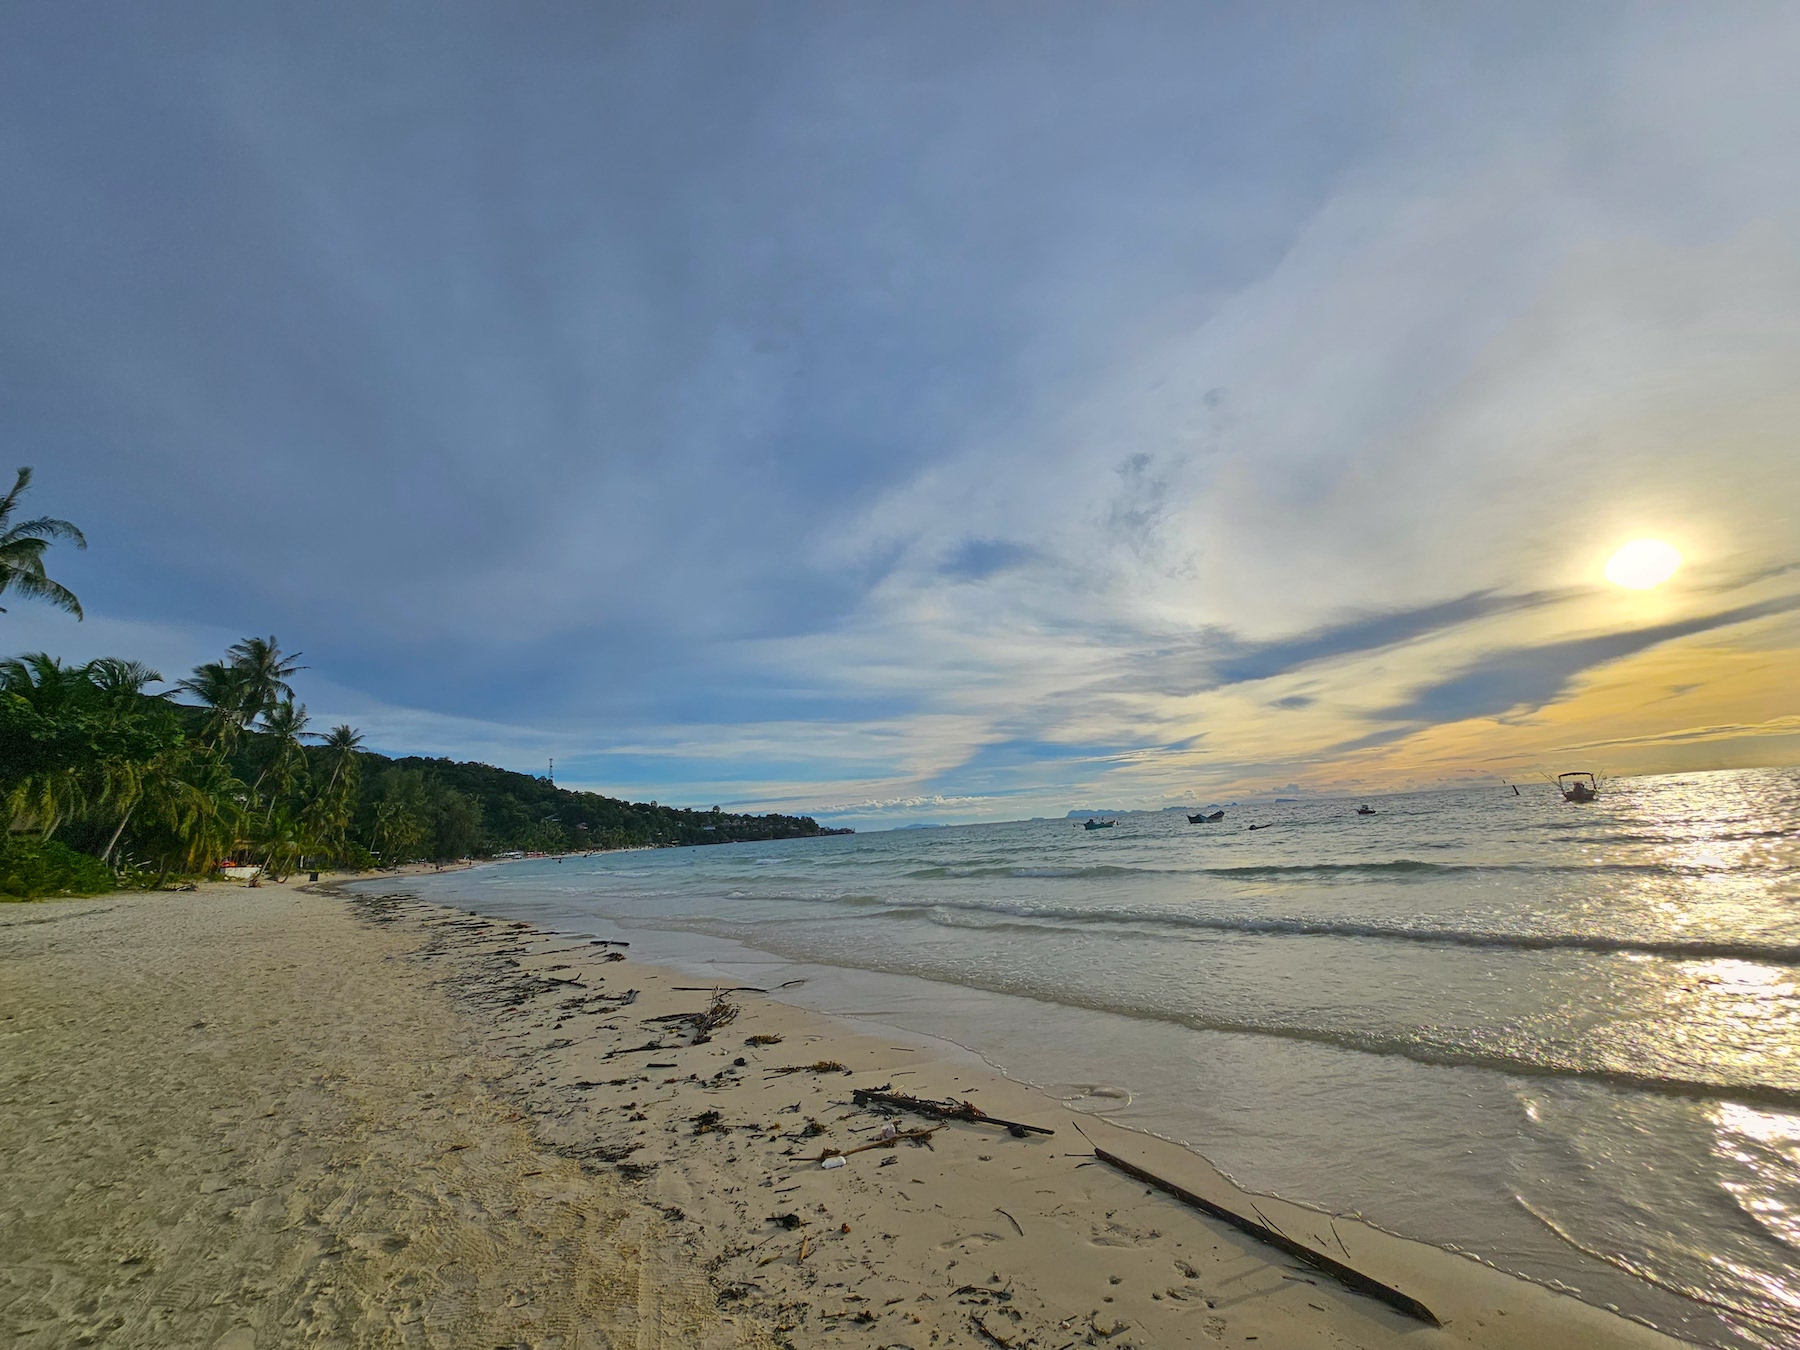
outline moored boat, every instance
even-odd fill
[[[1565,801],[1578,804],[1589,803],[1597,800],[1600,794],[1597,781],[1591,772],[1581,771],[1559,773],[1557,780],[1557,785]]]

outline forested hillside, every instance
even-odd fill
[[[428,799],[454,793],[474,804],[482,820],[475,848],[441,851],[435,856],[458,856],[477,850],[488,853],[519,849],[546,851],[779,839],[841,832],[823,829],[810,816],[750,815],[680,809],[654,803],[633,803],[599,794],[558,788],[547,780],[480,763],[411,757],[395,760],[372,754],[363,756],[362,776],[376,784],[376,799],[397,797],[411,791],[403,784],[417,783]]]
[[[0,661],[0,796],[10,827],[0,838],[0,894],[93,891],[110,876],[147,879],[205,875],[226,860],[257,862],[278,875],[305,865],[371,867],[524,851],[548,852],[802,837],[833,833],[809,818],[685,810],[558,788],[549,781],[483,764],[419,758],[392,759],[363,749],[359,732],[347,725],[316,734],[289,681],[303,668],[272,639],[248,638],[166,691],[161,673],[116,657],[70,667],[43,653]]]

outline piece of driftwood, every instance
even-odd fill
[[[990,1116],[971,1102],[950,1100],[940,1102],[876,1089],[853,1089],[853,1099],[857,1105],[879,1105],[906,1110],[936,1118],[961,1120],[973,1123],[988,1124],[1006,1128],[1017,1136],[1032,1133],[1050,1136],[1055,1130]]]
[[[847,1149],[826,1148],[818,1157],[801,1157],[800,1162],[817,1163],[832,1157],[847,1157],[864,1151],[896,1147],[901,1141],[920,1142],[926,1140],[941,1127],[932,1127],[912,1130],[906,1130]]]
[[[653,1042],[640,1046],[620,1049],[609,1052],[603,1057],[608,1059],[618,1056],[635,1053],[661,1051],[670,1049],[683,1048],[677,1045],[670,1045],[659,1042]]]
[[[1145,1183],[1155,1187],[1320,1271],[1330,1275],[1348,1288],[1384,1303],[1435,1328],[1443,1324],[1422,1302],[1347,1265],[1326,1254],[1289,1238],[1268,1225],[1239,1214],[1104,1150],[1095,1147],[1096,1158]]]
[[[711,1032],[733,1021],[738,1015],[740,1010],[737,1005],[731,1003],[719,992],[707,990],[714,993],[714,998],[708,1008],[700,1012],[671,1014],[645,1019],[646,1024],[665,1023],[687,1023],[692,1026],[694,1033],[693,1045],[705,1044],[710,1040]]]
[[[735,992],[748,992],[767,993],[766,989],[750,986],[672,986],[670,990],[680,992],[704,992],[717,994]]]

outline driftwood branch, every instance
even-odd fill
[[[746,992],[767,993],[765,988],[749,986],[671,986],[672,991],[683,992],[705,992],[717,994],[735,992]]]
[[[646,1024],[667,1023],[686,1023],[692,1026],[694,1033],[693,1045],[708,1043],[712,1031],[733,1021],[738,1015],[740,1010],[738,1006],[729,1002],[722,993],[714,991],[714,997],[708,1008],[699,1012],[670,1014],[645,1019]]]
[[[1095,1157],[1142,1182],[1155,1187],[1314,1268],[1331,1276],[1351,1290],[1378,1300],[1435,1328],[1443,1324],[1422,1302],[1347,1265],[1326,1254],[1289,1238],[1272,1227],[1241,1215],[1096,1146]]]
[[[894,1134],[843,1150],[828,1148],[816,1157],[802,1158],[801,1161],[812,1163],[820,1162],[832,1157],[847,1157],[864,1151],[896,1147],[901,1141],[924,1142],[942,1126],[899,1131]]]
[[[990,1116],[970,1102],[950,1100],[940,1102],[876,1089],[854,1089],[853,1100],[859,1105],[876,1105],[911,1111],[934,1118],[960,1120],[972,1123],[995,1125],[1007,1129],[1019,1137],[1029,1132],[1049,1136],[1055,1130]]]

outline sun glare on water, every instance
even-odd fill
[[[1644,539],[1627,543],[1613,555],[1604,568],[1604,574],[1607,580],[1621,587],[1638,590],[1647,590],[1667,581],[1682,563],[1681,554],[1671,545],[1660,540]]]

